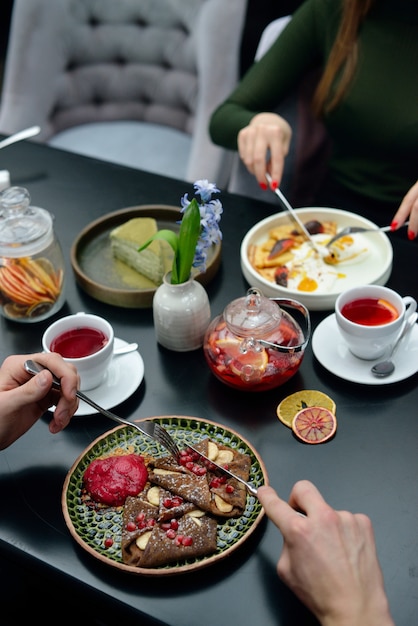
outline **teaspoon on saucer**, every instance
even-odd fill
[[[137,350],[138,348],[138,344],[136,343],[129,343],[131,344],[127,344],[114,348],[113,355],[116,356],[132,352]]]
[[[391,360],[394,353],[401,341],[412,329],[417,319],[418,315],[417,313],[414,313],[407,321],[404,326],[403,330],[398,338],[395,342],[390,353],[386,359],[373,365],[371,369],[372,374],[377,377],[381,378],[386,377],[392,374],[395,369],[395,363]]]

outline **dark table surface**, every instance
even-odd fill
[[[122,208],[144,204],[166,204],[178,206],[181,195],[194,192],[190,184],[92,160],[25,141],[0,153],[0,168],[9,168],[12,184],[28,188],[34,205],[43,207],[55,215],[55,228],[65,254],[68,276],[65,305],[55,317],[82,310],[106,317],[113,324],[117,338],[138,342],[145,364],[145,378],[137,391],[115,409],[124,418],[177,414],[195,416],[224,424],[248,439],[264,460],[271,484],[286,498],[296,479],[312,479],[333,507],[367,513],[372,520],[391,607],[397,626],[415,624],[418,612],[417,389],[418,375],[394,384],[371,386],[347,382],[324,369],[315,358],[310,344],[299,372],[283,387],[261,394],[241,394],[219,383],[208,370],[201,350],[183,354],[167,351],[155,342],[151,309],[120,309],[93,299],[77,286],[70,263],[70,248],[78,233],[93,220]],[[137,623],[193,626],[197,624],[294,625],[317,623],[276,577],[275,567],[283,543],[279,531],[265,520],[250,540],[223,562],[189,575],[151,579],[120,572],[90,556],[77,545],[66,528],[61,507],[61,493],[65,476],[79,454],[99,435],[114,426],[98,415],[75,418],[64,432],[50,436],[46,416],[18,441],[0,454],[0,558],[44,581],[46,598],[51,580],[68,592],[68,607],[73,596],[83,594],[107,616],[114,610],[123,624],[136,617]],[[223,234],[222,265],[207,289],[214,318],[233,299],[244,295],[248,287],[240,269],[239,250],[242,237],[256,222],[272,213],[272,206],[222,192],[224,214],[221,222]],[[337,404],[338,430],[334,440],[313,447],[298,442],[276,416],[276,406],[283,397],[303,388],[320,390],[331,396]],[[393,272],[387,284],[403,295],[409,294],[418,299],[417,266],[418,247],[403,234],[391,235],[394,251]],[[51,320],[26,325],[0,319],[0,360],[11,353],[27,353],[40,350],[42,332]],[[329,311],[312,313],[313,328],[328,315]],[[379,215],[365,215],[380,224]]]

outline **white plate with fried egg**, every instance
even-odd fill
[[[254,249],[269,248],[272,244],[272,233],[274,229],[289,226],[297,233],[297,227],[288,213],[283,212],[269,216],[252,227],[245,236],[241,244],[241,269],[250,286],[259,288],[266,297],[291,298],[303,303],[309,310],[332,310],[339,294],[346,289],[361,284],[377,284],[384,285],[390,277],[393,259],[393,249],[388,237],[384,232],[358,233],[337,242],[331,249],[335,254],[332,264],[314,252],[308,242],[299,241],[283,255],[283,264],[277,256],[277,265],[286,271],[269,268],[267,271],[255,266],[253,253]],[[376,224],[361,216],[344,210],[320,207],[309,207],[295,210],[304,224],[314,221],[327,225],[327,230],[332,227],[338,232],[348,226],[371,228],[379,228]],[[332,235],[329,231],[314,233],[312,237],[320,248],[324,249]]]

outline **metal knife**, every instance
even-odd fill
[[[328,253],[325,249],[325,251],[318,247],[316,243],[312,238],[309,232],[295,211],[279,188],[274,189],[276,190],[272,190],[279,198],[284,207],[289,213],[291,217],[297,225],[302,233],[315,251],[318,254],[322,257],[326,256]],[[270,190],[272,181],[270,174],[266,172],[266,177],[270,185]]]
[[[229,476],[231,478],[233,478],[243,484],[246,488],[249,494],[257,497],[257,489],[251,484],[247,482],[240,477],[236,475],[231,472],[207,457],[198,450],[188,443],[187,442],[186,447],[190,449],[202,459],[204,460],[206,465],[214,466],[221,474]]]

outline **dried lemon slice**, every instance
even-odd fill
[[[296,414],[302,409],[307,407],[318,406],[326,408],[330,410],[334,415],[336,412],[336,404],[329,396],[322,392],[315,390],[301,390],[286,397],[281,401],[277,408],[277,416],[284,424],[290,428],[292,427],[292,422]]]
[[[313,444],[323,443],[331,438],[335,434],[337,426],[337,421],[335,416],[330,410],[323,407],[314,406],[304,408],[296,414],[292,422],[292,429],[297,437],[306,443]]]

